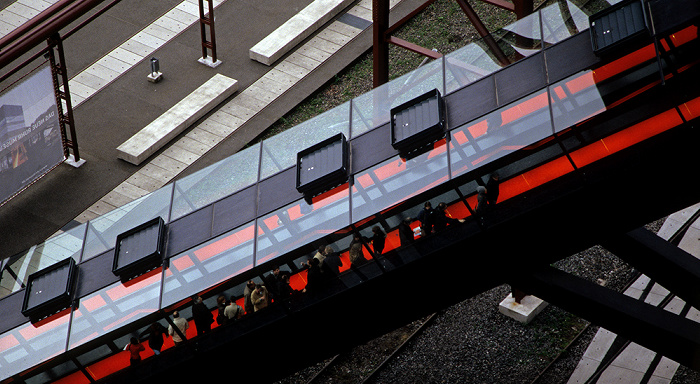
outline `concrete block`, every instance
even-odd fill
[[[220,74],[216,74],[209,80],[122,144],[117,149],[119,158],[136,165],[138,165],[153,154],[220,103],[238,90],[238,82],[234,79],[229,78]]]
[[[315,0],[299,12],[249,50],[250,58],[266,65],[271,65],[301,42],[312,34],[320,27],[329,21],[341,11],[351,4],[354,0]]]
[[[511,293],[499,305],[499,312],[522,323],[527,324],[549,304],[532,295],[525,296],[521,301],[521,303],[516,303]]]

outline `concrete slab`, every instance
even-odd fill
[[[520,303],[515,302],[513,295],[509,294],[499,305],[499,312],[507,316],[512,318],[521,323],[526,324],[530,323],[548,304],[542,300],[532,295],[528,295],[523,298]]]
[[[352,0],[315,0],[310,4],[250,49],[249,53],[250,58],[266,65],[271,65],[316,31],[321,26],[329,21],[341,11],[351,4]]]
[[[238,81],[222,75],[217,74],[160,116],[118,147],[118,157],[133,164],[138,165],[178,135],[220,103],[238,90]]]

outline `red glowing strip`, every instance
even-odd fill
[[[447,148],[446,143],[446,138],[441,140],[434,143],[434,149],[430,151],[427,158],[430,159],[434,158],[442,154],[446,153]]]
[[[454,139],[461,145],[463,145],[467,143],[469,141],[464,131],[460,131],[453,134]]]
[[[91,298],[82,301],[81,303],[84,308],[88,311],[91,312],[101,307],[106,305],[106,303],[104,299],[101,295],[98,294]]]
[[[290,286],[295,290],[303,290],[307,283],[307,270],[304,270],[300,272],[290,276]]]
[[[193,266],[194,266],[194,262],[192,260],[188,255],[184,255],[184,256],[178,258],[171,261],[172,265],[179,271],[183,271]]]
[[[314,209],[320,208],[342,199],[348,197],[349,193],[348,182],[322,194],[313,198],[312,201],[314,205]]]
[[[374,182],[369,174],[364,174],[354,179],[360,184],[363,189],[365,189],[374,184]]]
[[[397,161],[392,161],[389,163],[376,169],[373,171],[380,181],[388,178],[406,170],[406,162],[399,160]]]
[[[106,293],[112,301],[116,301],[125,296],[140,290],[150,285],[160,282],[162,267],[160,267],[122,284],[120,284],[113,288],[107,290]]]
[[[1,338],[0,339],[0,352],[3,352],[9,349],[18,345],[19,345],[19,342],[14,335],[10,334]]]
[[[682,120],[674,108],[632,126],[624,130],[611,135],[597,142],[575,151],[570,154],[573,161],[578,167],[582,167],[609,155],[631,146],[683,123]]]
[[[566,84],[568,90],[573,94],[577,93],[581,91],[589,88],[595,86],[594,76],[592,72],[586,72],[581,75],[567,81]],[[560,99],[563,99],[567,96],[561,97],[560,95]]]
[[[253,239],[254,235],[254,227],[251,225],[249,226],[229,235],[206,246],[194,251],[195,256],[201,261],[203,261],[209,258],[220,254],[235,247]]]
[[[123,351],[95,363],[85,368],[95,380],[98,380],[123,369],[127,368],[130,364],[129,360],[130,354],[128,351]]]
[[[447,213],[448,217],[459,218],[463,218],[467,217],[471,215],[471,213],[463,203],[459,202],[450,206],[447,210]],[[416,222],[417,227],[419,223]]]
[[[482,120],[478,122],[471,125],[468,129],[473,138],[477,138],[487,133],[488,127],[488,125],[487,120]],[[468,141],[465,134],[464,140],[465,138],[465,142]]]
[[[562,87],[560,86],[558,86],[553,89],[553,90],[557,97],[561,100],[565,99],[567,97],[566,93]]]
[[[679,108],[683,116],[687,120],[691,120],[700,116],[700,97],[689,101],[683,104]]]
[[[541,94],[523,101],[501,112],[502,124],[507,124],[549,106],[548,101],[547,93],[541,93]]]
[[[593,71],[595,82],[599,83],[603,81],[627,70],[635,66],[650,60],[655,57],[655,50],[652,44],[629,54],[608,64],[594,70]]]
[[[54,384],[88,384],[92,382],[80,371],[77,371],[61,379],[56,380],[51,382]]]
[[[278,220],[279,222],[279,218],[276,214],[272,216],[267,218],[262,221],[264,222],[266,227],[271,231],[279,227]]]
[[[27,341],[39,335],[57,328],[68,323],[70,316],[70,309],[66,309],[58,314],[41,321],[34,324],[29,323],[19,330],[20,335]]]

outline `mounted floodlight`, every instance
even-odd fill
[[[348,178],[349,166],[349,145],[344,135],[340,133],[297,153],[296,189],[307,197],[312,197],[335,187],[346,182]]]
[[[162,256],[164,247],[165,231],[165,224],[161,217],[156,218],[136,227],[117,236],[112,270],[114,274],[120,277],[123,282],[142,274],[162,264]]]
[[[26,288],[21,313],[26,316],[29,317],[31,321],[35,322],[58,312],[66,308],[70,307],[74,290],[77,273],[77,269],[76,264],[73,258],[69,258],[34,273],[29,276]]]
[[[445,119],[444,102],[439,91],[434,89],[390,110],[391,122],[391,146],[403,154],[407,154],[418,149],[429,146],[444,136]]]
[[[649,36],[649,25],[644,6],[643,0],[632,0],[618,3],[602,11],[590,16],[590,29],[593,51],[596,55],[602,55],[620,47],[632,41],[645,36]]]

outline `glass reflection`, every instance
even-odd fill
[[[606,106],[598,89],[595,83],[593,70],[579,73],[550,86],[550,94],[552,102],[552,110],[555,132],[559,132],[606,110]]]
[[[199,246],[170,259],[169,266],[166,270],[163,291],[162,307],[165,308],[181,300],[226,280],[253,267],[254,243],[254,224],[250,223],[215,238]]]
[[[432,150],[410,159],[405,159],[397,156],[378,165],[354,175],[354,184],[352,190],[352,201],[353,205],[352,218],[353,222],[357,222],[446,181],[449,177],[447,164],[446,141],[443,139],[434,144]]]
[[[570,1],[560,0],[544,8],[540,11],[542,19],[543,39],[546,45],[552,45],[589,28],[588,16],[593,13],[587,13],[578,6]]]
[[[452,131],[450,147],[452,176],[456,176],[464,173],[535,143],[551,135],[552,129],[548,105],[547,92],[543,90],[530,95],[462,126]]]
[[[535,12],[515,22],[492,34],[497,41],[504,54],[509,58],[511,63],[538,52],[541,48],[541,42],[540,19],[539,12]]]
[[[352,138],[389,122],[391,108],[399,105],[414,98],[434,89],[438,89],[444,96],[443,69],[443,60],[439,59],[431,62],[410,73],[400,77],[352,100]]]
[[[68,327],[71,311],[67,309],[58,314],[33,324],[28,323],[0,335],[0,377],[6,378],[32,367],[65,351],[68,334]]]
[[[171,220],[174,220],[255,183],[257,179],[261,144],[258,143],[210,166],[175,182]]]
[[[302,123],[290,129],[263,141],[262,146],[262,157],[260,175],[261,180],[295,165],[297,153],[340,132],[348,138],[349,132],[350,101]]]
[[[171,183],[162,188],[90,221],[82,260],[84,261],[115,247],[117,236],[122,233],[159,216],[163,218],[165,223],[169,223],[169,214],[171,202],[173,184]]]
[[[302,199],[258,219],[258,229],[256,261],[256,266],[332,233],[350,224],[349,203],[349,189],[347,183],[312,199],[311,205]]]
[[[108,333],[157,311],[159,307],[160,291],[162,268],[159,267],[124,283],[118,282],[103,289],[80,299],[79,308],[75,309],[70,331],[69,348],[74,348],[98,337]]]
[[[87,224],[82,224],[78,226],[55,236],[43,243],[32,247],[26,253],[12,257],[2,271],[2,275],[0,279],[2,286],[0,290],[0,298],[23,288],[22,284],[26,284],[29,276],[33,273],[66,259],[71,257],[78,263],[80,259]]]

